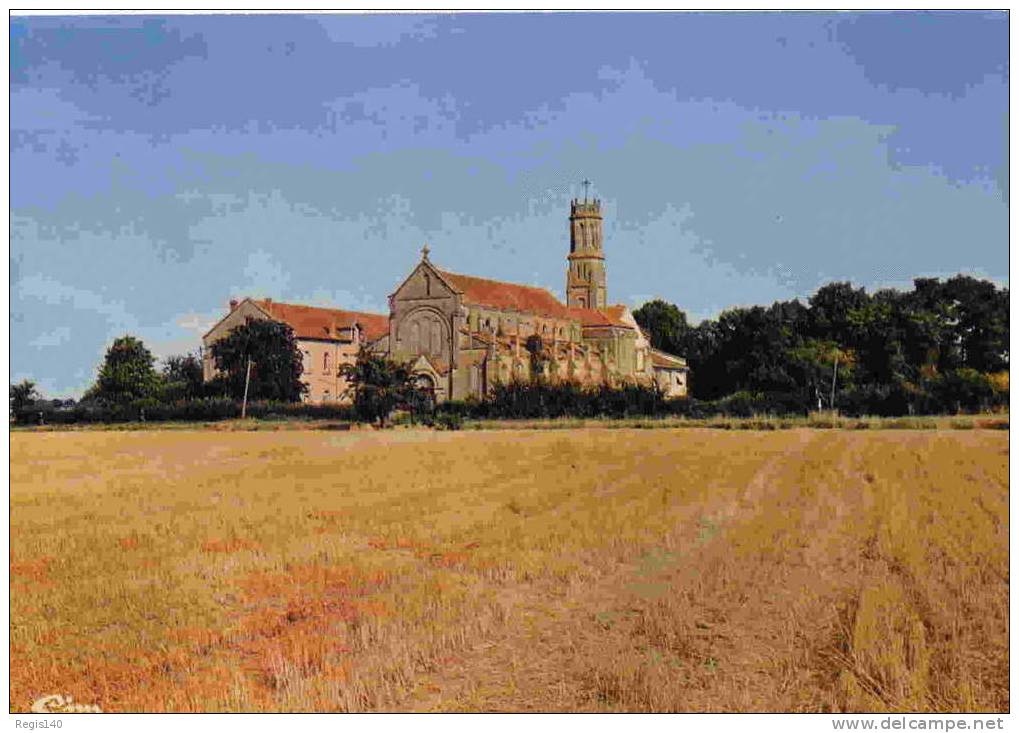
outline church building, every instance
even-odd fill
[[[389,297],[389,316],[247,299],[231,302],[230,312],[204,336],[205,375],[208,380],[214,375],[209,346],[248,317],[275,319],[292,325],[305,361],[303,379],[309,387],[307,400],[317,402],[349,399],[345,382],[337,373],[338,364],[353,362],[362,343],[397,360],[411,362],[420,385],[432,391],[438,401],[484,396],[496,383],[530,379],[532,368],[540,368],[547,379],[575,380],[583,384],[656,384],[670,397],[686,395],[688,368],[683,358],[654,349],[626,306],[608,304],[601,202],[572,200],[565,305],[546,289],[449,272],[432,262],[426,245],[419,263]]]

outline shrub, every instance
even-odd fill
[[[996,394],[993,384],[987,375],[970,368],[960,368],[947,373],[937,382],[933,391],[939,402],[942,411],[957,412],[974,412],[988,409],[995,401]]]
[[[441,430],[461,430],[463,426],[464,422],[463,416],[456,413],[438,413],[434,418],[434,426]]]

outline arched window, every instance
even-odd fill
[[[430,353],[437,355],[442,352],[441,343],[441,332],[440,323],[436,320],[432,322],[431,335],[431,346]]]
[[[323,354],[323,371],[326,373],[330,373],[331,367],[331,358],[330,360],[331,355],[327,352]]]
[[[305,350],[302,355],[303,371],[307,373],[311,371],[312,367],[312,359],[310,351]]]
[[[420,353],[420,325],[416,320],[411,323],[410,342],[410,350],[414,353]]]

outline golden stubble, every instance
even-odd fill
[[[25,711],[39,697],[58,693],[107,710],[157,711],[426,710],[604,710],[987,711],[1008,709],[1008,434],[1000,431],[684,430],[305,432],[260,433],[187,431],[15,433],[11,445],[11,711]]]

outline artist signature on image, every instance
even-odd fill
[[[102,713],[101,707],[94,705],[86,705],[75,703],[71,696],[55,695],[49,695],[38,699],[33,702],[31,708],[31,712],[36,713]]]

